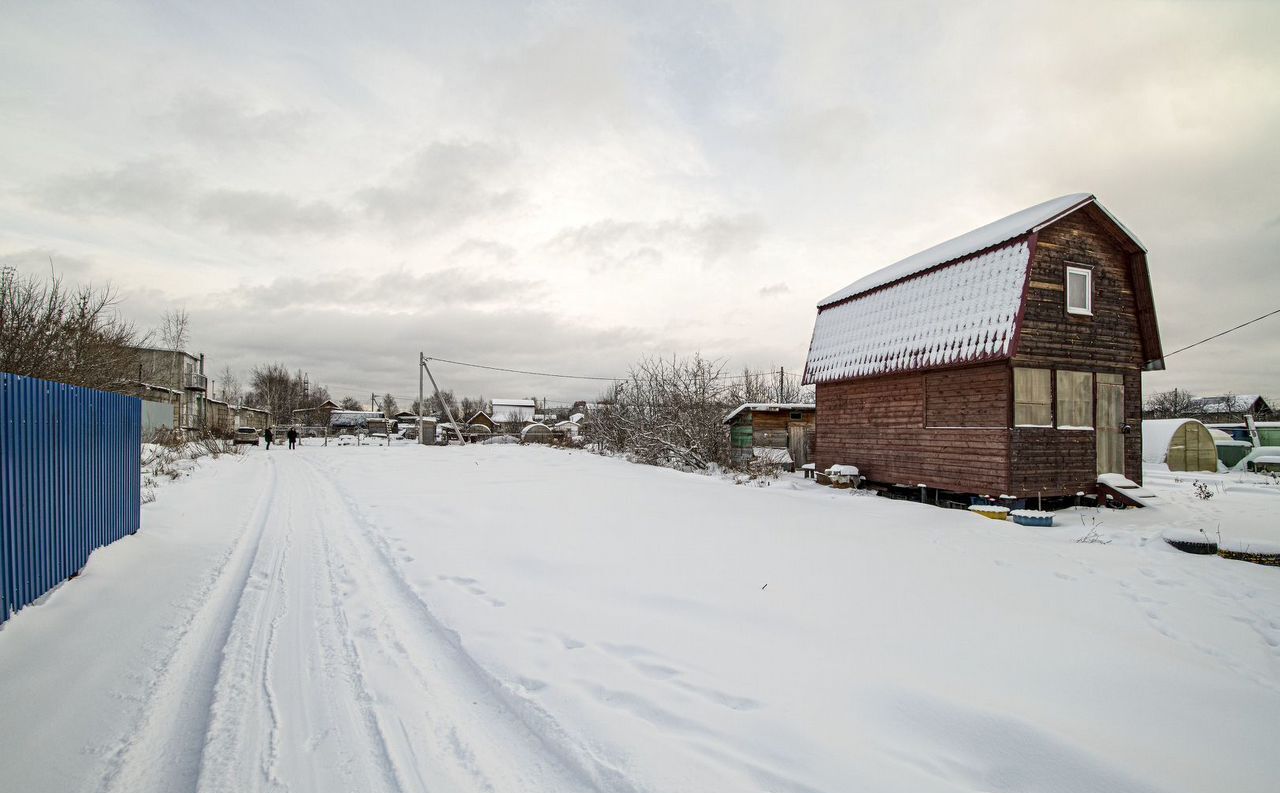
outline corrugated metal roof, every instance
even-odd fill
[[[1010,355],[1031,252],[1029,241],[1023,237],[1003,246],[887,286],[819,310],[805,371],[805,383],[815,383],[1004,358]]]

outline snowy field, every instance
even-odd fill
[[[190,477],[161,487],[139,534],[96,553],[83,574],[0,629],[0,791],[777,791],[1276,791],[1275,748],[1280,745],[1280,569],[1179,553],[1158,540],[1160,529],[1206,525],[1229,536],[1275,539],[1280,488],[1263,480],[1212,476],[1213,499],[1195,499],[1190,476],[1149,475],[1164,504],[1155,510],[1060,513],[1055,529],[1031,529],[953,511],[835,491],[792,476],[760,488],[559,450],[506,446],[446,448],[407,446],[280,449],[205,462]],[[1075,542],[1092,526],[1109,544]]]

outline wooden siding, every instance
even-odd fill
[[[1014,358],[1015,365],[1072,368],[1086,363],[1094,371],[1140,371],[1144,363],[1137,317],[1137,303],[1129,272],[1128,256],[1086,208],[1070,215],[1039,232],[1031,269],[1017,349]],[[1065,311],[1064,273],[1068,264],[1092,267],[1093,315],[1071,315]]]
[[[802,419],[791,420],[789,411],[746,411],[745,415],[746,421],[752,425],[753,447],[788,448],[790,425],[800,425],[810,429],[815,426],[815,411],[802,411]],[[742,421],[742,416],[734,424]]]
[[[960,369],[929,372],[925,376],[926,397],[925,426],[933,428],[1002,428],[1008,426],[1008,403],[1011,386],[1008,367],[1004,363]]]
[[[1131,275],[1130,258],[1094,207],[1087,207],[1041,230],[1031,264],[1021,325],[1012,365],[1122,375],[1124,379],[1124,421],[1134,429],[1124,436],[1125,476],[1141,483],[1141,374],[1144,358],[1138,319],[1138,303]],[[1094,431],[1018,428],[1013,431],[1010,480],[1015,493],[1068,495],[1081,490],[1092,492],[1097,475],[1096,436]],[[1067,265],[1084,266],[1092,271],[1092,316],[1066,313],[1064,277]]]
[[[993,421],[996,428],[926,427],[926,379],[941,372],[894,375],[817,385],[817,433],[815,461],[820,469],[839,463],[857,465],[863,475],[873,482],[913,485],[924,483],[930,487],[963,492],[999,494],[1008,492],[1009,449],[1007,364],[999,363],[954,370],[932,384],[939,394],[955,394],[954,405],[936,404],[931,415],[941,420],[970,422]],[[996,389],[992,383],[1005,384]]]

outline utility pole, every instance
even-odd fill
[[[780,403],[784,402],[784,387],[785,369],[780,366],[779,375],[779,381],[778,402]]]
[[[424,356],[420,352],[420,365],[425,372],[433,387],[434,392],[443,409],[461,444],[465,445],[466,441],[461,434],[460,430],[448,404],[441,396],[437,385],[427,365],[428,358]]]
[[[424,392],[423,371],[425,367],[424,360],[424,353],[420,351],[419,380],[419,395],[418,404],[415,411],[417,419],[418,443],[421,444],[424,442],[423,435],[423,419],[422,415],[424,408],[423,400]]]

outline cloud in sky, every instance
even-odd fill
[[[816,299],[882,265],[1017,209],[1068,192],[1092,191],[1148,244],[1165,348],[1172,349],[1274,308],[1265,289],[1280,242],[1280,59],[1268,33],[1280,24],[1280,6],[1253,2],[916,3],[469,3],[436,7],[374,2],[355,8],[287,3],[105,8],[90,16],[57,1],[10,8],[0,32],[0,114],[0,258],[26,270],[46,273],[50,254],[69,278],[113,279],[140,325],[178,303],[192,309],[196,342],[217,369],[276,359],[353,393],[417,388],[411,365],[418,352],[522,368],[616,373],[641,354],[701,350],[739,365],[800,367],[806,352]],[[1171,359],[1169,372],[1147,375],[1147,389],[1280,393],[1280,374],[1257,364],[1280,354],[1275,328],[1264,322]],[[547,384],[458,369],[446,374],[464,391],[540,393]],[[556,383],[558,397],[591,384]]]

